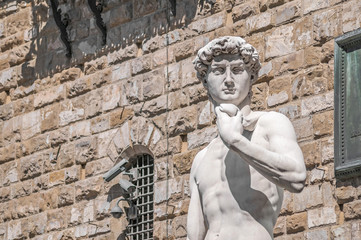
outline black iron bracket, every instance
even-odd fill
[[[169,1],[171,5],[171,11],[173,16],[176,16],[176,0],[169,0]]]
[[[105,45],[106,43],[107,33],[107,29],[105,24],[102,18],[101,14],[102,10],[103,12],[104,0],[88,0],[88,4],[93,13],[96,20],[96,23],[98,27],[101,31],[103,35],[102,36],[102,45]]]
[[[67,28],[70,22],[69,15],[66,13],[62,15],[62,12],[60,8],[59,9],[59,4],[58,0],[50,0],[54,18],[57,25],[61,33],[61,38],[67,49],[67,51],[66,55],[69,59],[72,55],[72,53],[71,46],[69,41],[69,37],[67,32]]]

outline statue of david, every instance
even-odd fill
[[[228,37],[216,38],[200,50],[194,62],[198,77],[202,81],[214,106],[217,119],[218,136],[206,147],[196,155],[192,165],[190,177],[191,199],[188,213],[187,226],[187,239],[192,240],[269,240],[273,239],[273,229],[281,208],[284,189],[296,193],[302,191],[306,176],[306,172],[303,155],[298,144],[293,126],[287,117],[277,112],[255,112],[250,109],[251,86],[257,79],[260,67],[259,56],[255,48],[240,37]]]

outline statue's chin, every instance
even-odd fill
[[[220,106],[220,110],[226,113],[231,117],[235,116],[239,110],[239,108],[235,105],[231,103],[221,103]]]

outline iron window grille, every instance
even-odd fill
[[[135,180],[134,178],[133,184],[137,186],[137,194],[136,205],[138,208],[138,217],[135,219],[129,221],[127,235],[128,239],[133,240],[153,240],[153,220],[154,210],[153,206],[154,190],[154,159],[149,155],[145,154],[143,155],[137,156],[133,163],[133,168],[137,169],[138,175]]]

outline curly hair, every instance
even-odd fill
[[[205,46],[199,50],[197,56],[193,62],[195,68],[197,72],[197,76],[201,81],[206,82],[206,77],[208,70],[208,68],[211,64],[215,56],[223,54],[239,54],[248,69],[251,76],[250,80],[252,85],[258,78],[258,72],[261,66],[259,59],[259,55],[255,48],[251,45],[246,42],[243,38],[239,37],[230,36],[226,36],[215,39],[210,42]]]

